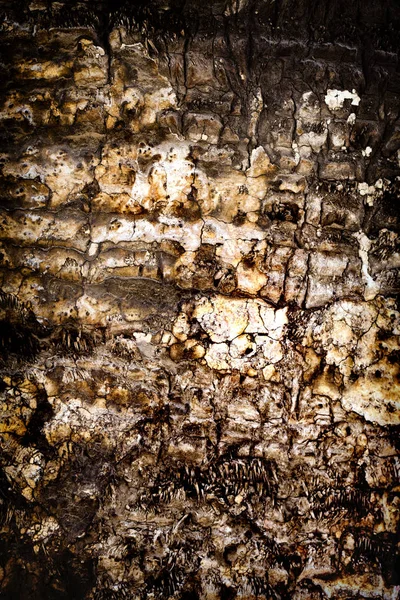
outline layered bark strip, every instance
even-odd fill
[[[218,600],[304,600],[395,599],[399,597],[399,491],[400,240],[399,233],[400,144],[399,3],[391,0],[337,1],[243,0],[131,3],[26,1],[1,3],[0,350],[0,599],[5,600]]]

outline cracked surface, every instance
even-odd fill
[[[394,4],[365,2],[354,15],[347,5],[323,14],[308,2],[266,3],[251,1],[201,3],[193,0],[184,4],[151,2],[144,6],[52,2],[1,3],[0,192],[0,599],[102,600],[139,599],[347,600],[351,598],[397,599],[400,584],[398,551],[400,470],[398,451],[400,408],[399,209],[400,153],[398,41],[392,30],[400,16]]]

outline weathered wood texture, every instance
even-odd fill
[[[71,3],[67,2],[1,2],[0,113],[0,596],[1,600],[238,599],[313,600],[363,598],[396,599],[400,583],[398,554],[400,469],[398,438],[400,419],[399,205],[400,147],[399,5],[395,1],[338,2],[235,0],[229,2]]]

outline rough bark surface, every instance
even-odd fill
[[[195,599],[208,600],[398,598],[400,566],[398,556],[400,468],[398,453],[400,374],[399,237],[400,138],[399,7],[397,1],[331,2],[275,0],[249,0],[130,3],[1,2],[0,113],[1,172],[0,187],[0,599],[43,600]]]

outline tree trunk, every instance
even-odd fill
[[[0,121],[1,165],[0,286],[0,599],[61,600],[179,599],[184,600],[308,600],[400,597],[398,552],[400,469],[398,451],[400,379],[399,238],[400,139],[399,6],[396,0],[378,1],[259,0],[116,2],[35,2],[1,2]]]

